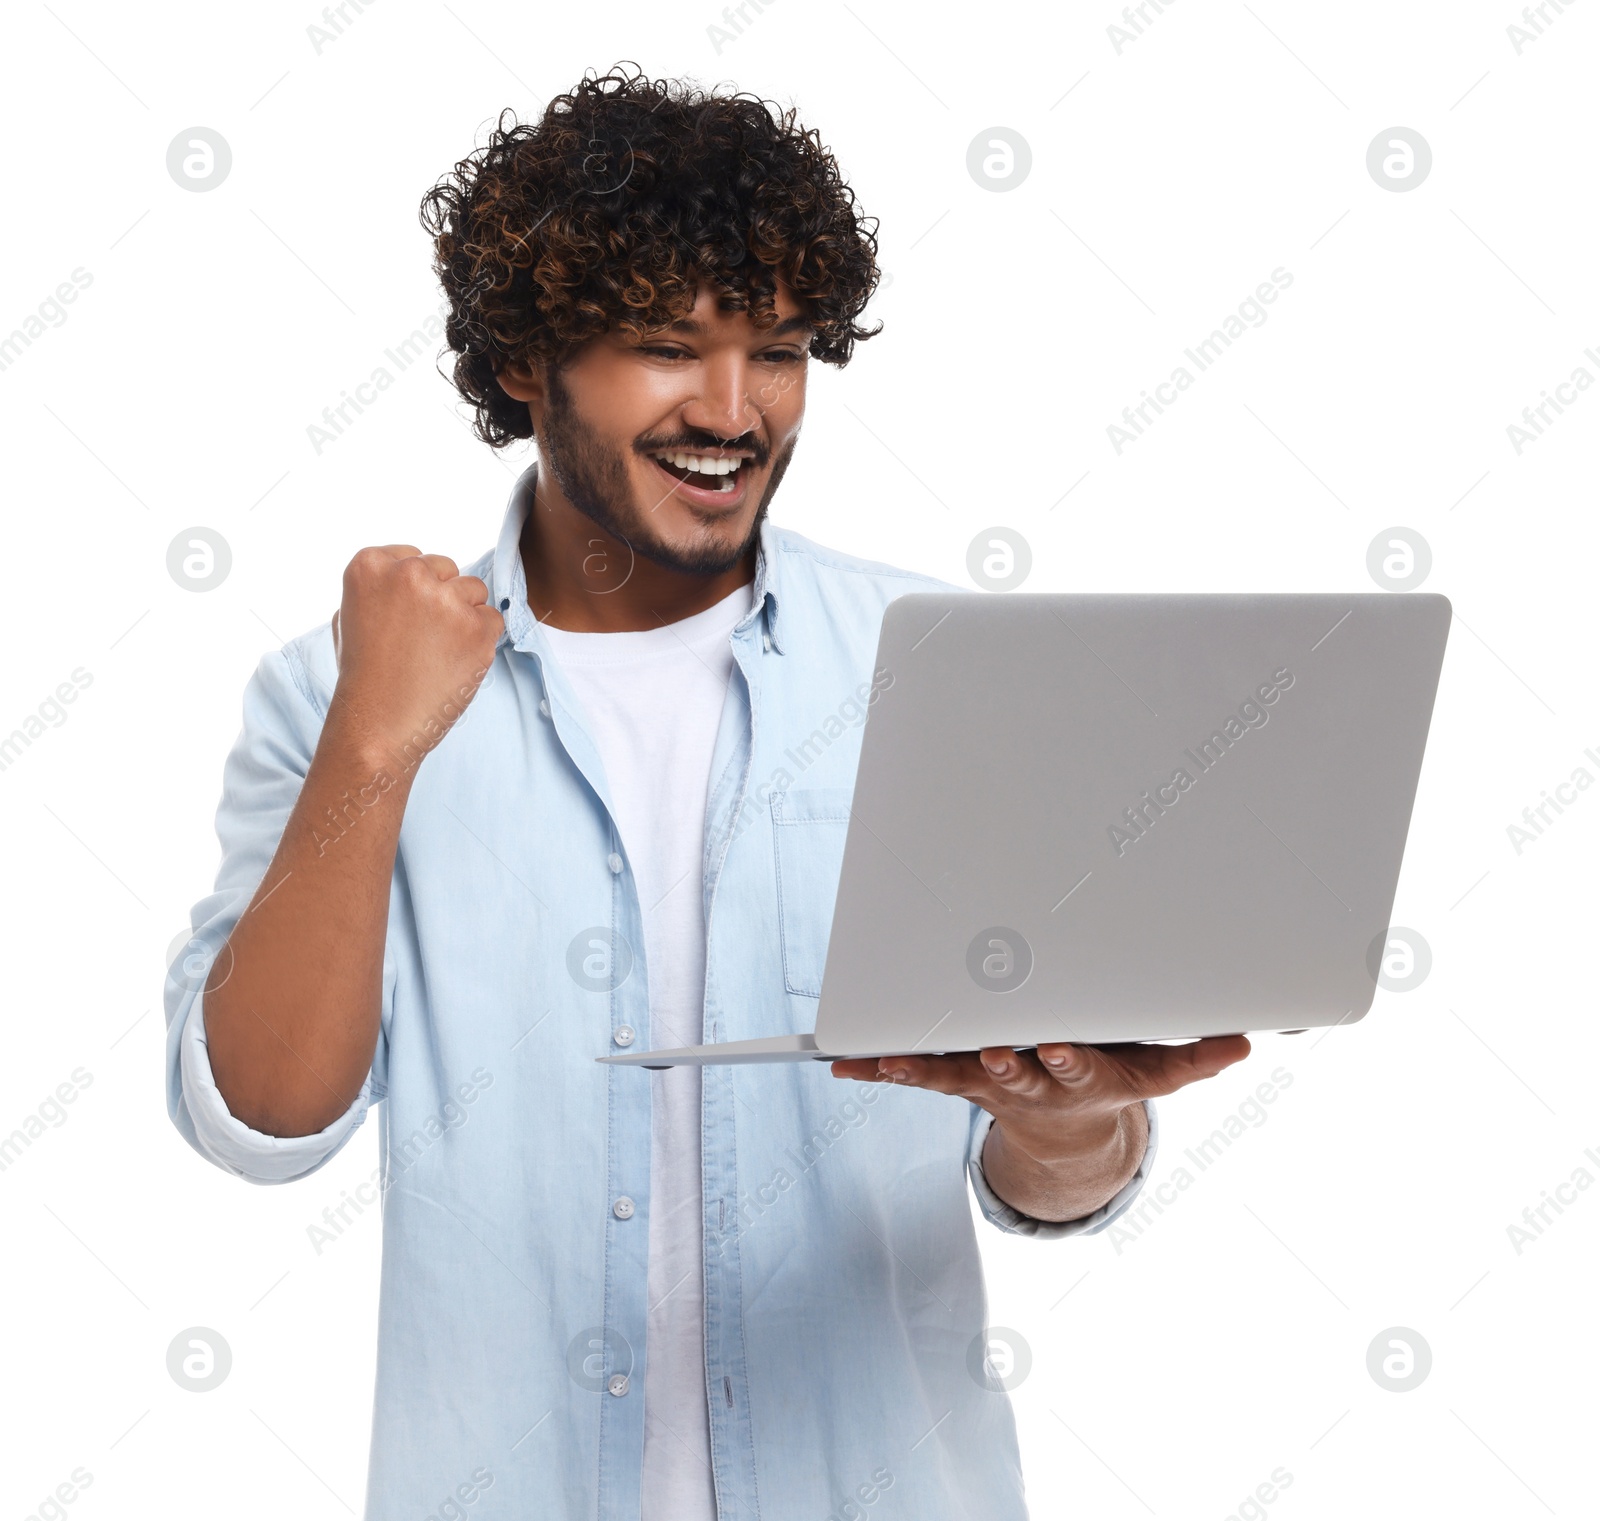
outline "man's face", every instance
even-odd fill
[[[542,461],[571,506],[647,560],[688,574],[713,575],[734,567],[750,549],[797,442],[803,412],[810,331],[800,304],[781,283],[776,297],[777,325],[760,333],[745,312],[720,312],[714,286],[702,283],[691,314],[636,341],[617,330],[587,343],[561,371],[548,370],[544,387],[531,386],[529,399]]]

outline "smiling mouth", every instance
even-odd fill
[[[648,457],[667,475],[698,493],[733,498],[738,495],[748,476],[752,462],[748,457],[681,450],[651,452]]]

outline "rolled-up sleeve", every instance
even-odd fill
[[[168,968],[165,986],[167,1107],[174,1125],[196,1151],[231,1174],[259,1183],[280,1183],[303,1177],[323,1166],[349,1139],[383,1091],[376,1061],[349,1109],[316,1135],[280,1138],[254,1130],[232,1115],[215,1083],[208,1056],[204,1020],[204,988],[217,957],[228,957],[227,939],[264,878],[305,779],[325,717],[294,644],[263,656],[243,693],[243,726],[225,761],[222,797],[214,819],[222,854],[213,892],[193,905],[190,937]],[[386,942],[383,985],[386,1014],[392,998],[395,966]]]
[[[1114,1222],[1134,1202],[1153,1166],[1159,1140],[1155,1105],[1149,1100],[1144,1101],[1149,1131],[1145,1150],[1135,1174],[1106,1204],[1088,1216],[1068,1221],[1044,1221],[1022,1214],[999,1198],[984,1175],[981,1161],[984,1144],[995,1117],[975,1104],[972,1108],[971,1134],[967,1157],[967,1172],[983,1216],[997,1228],[1010,1234],[1050,1237],[1096,1234]]]

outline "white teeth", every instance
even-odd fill
[[[743,461],[738,459],[703,456],[682,452],[655,456],[681,469],[686,469],[713,477],[722,477],[736,473]],[[729,490],[733,489],[732,483],[717,489]]]

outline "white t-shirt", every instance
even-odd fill
[[[579,703],[605,769],[617,824],[640,894],[648,972],[651,1046],[690,1046],[703,1040],[705,924],[702,898],[704,817],[715,738],[734,664],[729,635],[751,607],[753,587],[747,583],[710,608],[662,628],[618,633],[576,633],[544,626],[551,648]],[[704,1300],[701,1165],[701,1070],[681,1066],[652,1073],[652,1131],[642,1521],[716,1521],[703,1345]]]

